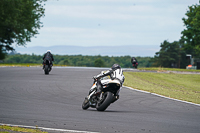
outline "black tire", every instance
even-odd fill
[[[49,74],[49,70],[48,65],[45,65],[45,70],[44,68],[45,74],[49,75],[47,74]]]
[[[105,111],[108,106],[110,105],[114,98],[114,95],[110,92],[105,92],[103,95],[103,96],[102,100],[97,102],[96,109],[99,111]]]
[[[89,107],[89,101],[86,97],[84,101],[83,100],[82,108],[83,110],[87,110]]]

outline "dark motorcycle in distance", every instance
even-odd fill
[[[44,72],[47,76],[48,75],[52,68],[52,66],[49,60],[47,60],[43,63],[44,67]]]
[[[132,66],[136,68],[137,70],[138,63],[137,59],[134,57],[132,57],[131,60]]]
[[[82,109],[85,110],[89,108],[89,107],[94,108],[99,111],[105,111],[110,104],[115,102],[118,99],[116,95],[121,86],[121,84],[119,80],[117,79],[112,80],[107,77],[105,77],[101,79],[94,79],[94,83],[91,88],[89,94],[85,99],[82,105]],[[101,87],[100,92],[98,88],[98,87]]]
[[[137,69],[138,64],[139,63],[135,62],[131,65]]]

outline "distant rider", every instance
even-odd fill
[[[137,59],[134,57],[132,57],[131,60],[132,66],[136,68],[137,68],[138,64]]]
[[[111,69],[104,72],[98,75],[93,77],[96,81],[97,79],[97,88],[97,92],[102,90],[102,84],[100,80],[98,80],[98,79],[102,78],[106,76],[111,76],[109,77],[113,80],[116,79],[120,81],[121,85],[122,86],[124,82],[125,78],[123,74],[123,72],[120,65],[116,64],[114,64],[111,68]],[[119,99],[119,93],[121,89],[122,88],[120,88],[115,97],[116,98],[115,101]]]
[[[53,55],[51,54],[51,50],[46,50],[48,51],[44,54],[43,61],[43,70],[45,66],[44,65],[46,62],[46,60],[50,61],[50,67],[51,65],[50,69],[53,65],[53,62],[51,61],[54,61]]]

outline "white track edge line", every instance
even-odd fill
[[[20,125],[8,124],[0,123],[0,125],[5,125],[13,127],[17,126],[18,127],[27,128],[38,129],[50,131],[56,131],[67,132],[82,133],[101,133],[99,132],[84,131],[72,130],[62,129],[50,128],[40,127],[32,126]]]
[[[139,92],[151,94],[157,96],[168,99],[181,102],[194,105],[199,106],[200,106],[200,104],[198,104],[186,101],[176,99],[168,97],[154,93],[149,93],[151,92],[141,90],[135,89],[131,87],[126,86],[122,86],[128,89],[138,91]]]

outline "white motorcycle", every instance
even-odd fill
[[[121,84],[119,80],[117,79],[112,80],[107,77],[103,77],[105,78],[98,79],[94,79],[94,82],[89,92],[89,94],[85,99],[82,105],[82,109],[85,110],[89,108],[89,107],[94,108],[95,108],[99,111],[104,111],[110,104],[114,102],[119,98],[118,93],[121,87]]]

